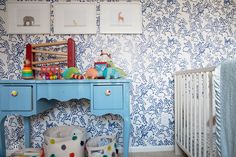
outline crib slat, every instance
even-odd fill
[[[182,76],[179,76],[179,84],[180,82],[179,86],[180,84],[179,92],[180,96],[179,94],[179,123],[178,121],[179,125],[178,124],[179,128],[179,142],[183,141],[182,140],[181,137],[182,139],[182,131],[181,133],[182,129],[181,130],[182,126],[182,123],[181,125],[182,119],[181,121],[182,117],[182,113],[181,115],[182,111],[181,112],[182,108],[182,78],[183,80]]]
[[[184,104],[183,102],[184,106],[184,110],[183,117],[184,115],[183,126],[183,135],[184,133],[183,140],[183,144],[186,149],[186,114],[187,110],[186,112],[187,101],[186,103],[187,99],[187,94],[186,96],[187,90],[187,75],[184,75]]]
[[[198,108],[199,112],[199,119],[198,124],[199,122],[198,131],[198,140],[199,138],[198,151],[199,157],[202,157],[202,149],[201,151],[202,145],[202,114],[203,98],[203,94],[202,96],[203,88],[203,77],[202,79],[203,74],[201,73],[200,72],[199,79],[199,92],[198,90],[199,94],[198,92],[199,96],[199,107],[198,105],[199,109]]]
[[[183,117],[183,111],[182,113],[183,109],[183,102],[184,92],[183,94],[184,88],[184,78],[185,77],[181,76],[182,77],[181,82],[181,89],[180,94],[181,92],[180,103],[181,101],[180,106],[180,135],[181,133],[180,141],[183,146],[183,138],[184,134],[183,133],[183,128],[182,130],[183,126],[183,122],[182,124],[183,120],[182,121]]]
[[[182,106],[181,108],[182,104],[182,79],[183,79],[181,75],[179,77],[179,87],[180,85],[179,90],[179,99],[178,110],[179,108],[178,115],[179,119],[178,120],[179,136],[179,142],[183,141],[181,140],[182,134],[181,130],[182,124],[181,125],[182,120],[181,122],[182,116],[181,112]]]
[[[192,148],[194,147],[192,147],[193,141],[193,137],[192,139],[193,133],[193,125],[192,127],[193,121],[193,98],[194,84],[195,86],[194,81],[194,76],[192,73],[190,79],[190,152],[191,156],[193,156],[193,152]]]
[[[180,89],[179,82],[179,76],[177,75],[175,75],[175,141],[176,143],[179,139],[179,130],[178,132],[179,128],[179,87]]]
[[[203,121],[204,125],[204,144],[203,148],[204,148],[203,156],[206,157],[207,155],[207,126],[206,128],[207,124],[207,115],[209,106],[208,97],[209,91],[208,80],[209,82],[208,78],[209,80],[208,75],[209,73],[207,72],[204,76],[204,97],[203,101],[204,99],[203,103],[205,104],[204,111]]]
[[[211,119],[209,122],[210,131],[209,136],[210,141],[209,139],[210,147],[209,151],[210,153],[210,157],[214,156],[213,155],[213,120],[212,122],[213,118],[213,99],[214,99],[212,95],[213,93],[213,92],[212,88],[210,88],[209,92],[208,96],[209,94],[209,114],[208,119]],[[209,80],[209,86],[211,87],[213,86],[212,81],[212,72],[211,74],[210,72],[209,77],[210,82]]]
[[[197,82],[198,77],[198,73],[197,72],[195,78],[194,82],[195,80],[195,84],[194,99],[194,156],[196,156],[197,152],[197,144],[196,140],[197,134],[197,104],[198,106],[197,97],[197,90],[198,80]]]
[[[176,77],[178,77],[176,74],[174,79],[175,81],[175,85],[174,83],[175,87],[175,109],[174,107],[175,111],[175,142],[179,141],[178,140],[178,124],[177,126],[178,120],[178,102],[177,104],[178,98],[178,92],[177,92],[179,87],[178,84],[178,78]]]
[[[190,120],[189,122],[190,118],[189,105],[190,105],[189,100],[190,102],[190,89],[189,85],[191,80],[190,79],[190,75],[187,75],[187,89],[186,87],[187,91],[187,94],[186,92],[187,101],[186,99],[187,102],[186,111],[187,109],[186,114],[186,119],[187,123],[186,127],[187,131],[187,140],[186,141],[187,147],[186,147],[189,152],[189,128]]]

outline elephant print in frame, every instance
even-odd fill
[[[223,0],[224,5],[228,5],[231,6],[236,7],[236,0]],[[235,12],[236,12],[234,8],[234,14],[235,16]]]
[[[100,33],[111,34],[141,34],[142,32],[142,14],[141,3],[139,2],[102,2],[100,5]]]
[[[89,3],[83,2],[55,2],[53,3],[54,7],[54,34],[96,34],[96,3],[90,2]]]
[[[7,18],[7,33],[10,34],[49,34],[50,32],[50,3],[48,2],[9,2],[6,4]]]

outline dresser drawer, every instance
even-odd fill
[[[93,109],[97,110],[108,109],[112,110],[123,109],[123,86],[121,85],[94,85],[93,90]]]
[[[38,99],[43,98],[45,98],[49,100],[51,99],[55,99],[61,101],[67,101],[71,99],[90,98],[90,85],[88,84],[41,84],[37,86],[37,97]]]
[[[33,87],[31,86],[7,86],[9,85],[5,86],[3,85],[0,90],[0,110],[7,111],[28,111],[32,110],[32,91]]]

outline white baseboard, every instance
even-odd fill
[[[166,151],[174,151],[174,145],[169,145],[167,146],[149,146],[133,147],[129,147],[129,152],[151,152]],[[119,147],[118,146],[119,152],[123,152],[123,148]]]
[[[134,152],[132,153],[137,152],[157,152],[170,151],[174,151],[174,145],[170,145],[166,146],[147,146],[133,147],[129,147],[129,152]],[[17,150],[8,150],[7,152],[7,156],[10,156],[11,153],[15,153],[13,152]],[[120,153],[124,152],[123,151],[123,148],[122,147],[118,147]]]
[[[129,148],[129,152],[150,152],[165,151],[174,151],[174,145],[169,145],[171,146],[151,146],[137,147],[131,147]]]

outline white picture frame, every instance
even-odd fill
[[[141,3],[139,2],[101,2],[100,5],[100,33],[109,34],[141,34],[142,32],[142,10]]]
[[[236,0],[223,0],[223,4],[226,5],[230,5],[234,7],[236,7]]]
[[[74,2],[55,2],[54,5],[54,34],[96,34],[96,3]]]
[[[7,26],[7,33],[10,34],[50,34],[50,3],[48,2],[7,2],[6,7],[7,18],[6,22]]]
[[[231,5],[235,7],[236,7],[236,0],[231,0]]]

